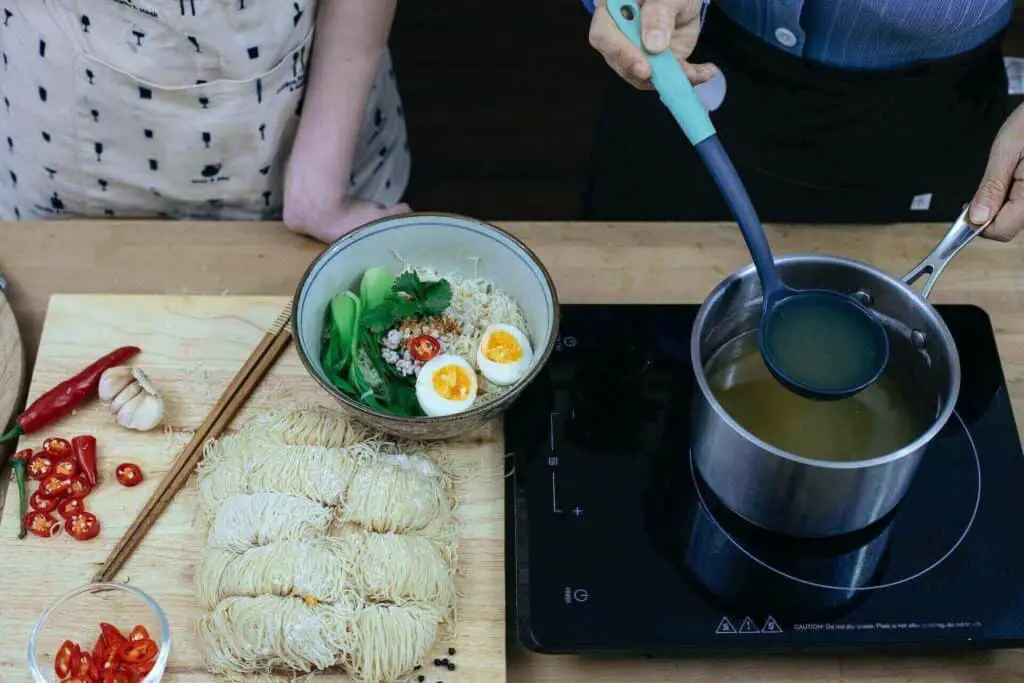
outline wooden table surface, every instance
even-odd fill
[[[323,245],[290,234],[276,223],[69,222],[0,224],[0,273],[9,280],[9,294],[32,362],[50,293],[291,294],[300,275]],[[738,232],[732,224],[598,224],[524,223],[502,225],[524,240],[550,268],[563,302],[700,302],[718,281],[750,260]],[[1014,650],[957,655],[911,656],[763,656],[740,658],[702,658],[668,661],[630,661],[538,655],[510,646],[508,679],[513,683],[734,682],[745,681],[915,683],[1024,681],[1024,651]],[[1024,238],[1008,245],[977,240],[960,254],[932,293],[933,303],[973,303],[987,310],[992,319],[1019,426],[1024,410]],[[777,253],[826,252],[864,260],[895,274],[903,274],[934,246],[947,227],[943,225],[874,226],[770,226],[768,236]],[[637,599],[645,599],[643,587],[637,586]]]

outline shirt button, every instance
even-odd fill
[[[778,42],[785,47],[789,48],[793,47],[797,44],[798,40],[795,34],[790,30],[783,27],[778,27],[774,33],[775,37]]]

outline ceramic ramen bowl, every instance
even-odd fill
[[[329,245],[312,263],[298,285],[293,301],[293,333],[300,359],[312,377],[333,397],[348,416],[364,424],[399,437],[420,440],[448,439],[475,430],[508,408],[541,371],[555,346],[560,308],[555,287],[544,265],[522,242],[498,227],[467,217],[445,214],[414,213],[382,219],[365,225]],[[386,265],[397,274],[403,267],[397,256],[413,266],[430,268],[443,275],[488,279],[517,302],[524,313],[534,360],[527,373],[502,395],[483,404],[478,401],[464,412],[442,417],[400,417],[373,409],[341,392],[327,378],[321,360],[325,314],[332,297],[347,290],[358,292],[361,275],[372,266]]]

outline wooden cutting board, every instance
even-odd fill
[[[25,355],[17,320],[7,297],[6,281],[0,276],[0,429],[5,432],[7,427],[13,424],[13,418],[24,389],[25,363]],[[5,462],[5,457],[0,454],[0,463]],[[0,505],[2,505],[2,494],[0,494]]]
[[[135,344],[144,350],[137,360],[166,398],[169,424],[179,433],[196,429],[234,374],[288,301],[279,297],[187,297],[59,295],[51,298],[28,396],[29,401],[118,345]],[[104,525],[100,535],[90,542],[76,542],[67,537],[17,540],[17,494],[12,480],[8,488],[8,503],[0,519],[0,585],[4,589],[0,616],[0,681],[30,681],[25,655],[29,630],[38,615],[63,593],[87,583],[153,491],[188,434],[169,437],[158,430],[140,434],[119,428],[96,400],[40,434],[22,440],[21,447],[36,446],[47,436],[69,436],[90,432],[98,438],[100,484],[86,502]],[[456,648],[456,671],[423,667],[428,681],[502,683],[506,680],[503,450],[499,425],[495,424],[452,445],[453,456],[475,469],[471,480],[459,486],[460,513],[465,526],[460,545],[461,574],[456,583],[460,591],[458,640],[439,644],[439,649]],[[191,683],[214,680],[200,662],[193,628],[201,609],[194,596],[193,577],[202,541],[196,522],[198,503],[194,489],[181,491],[118,576],[152,595],[168,615],[172,630],[171,654],[164,682]],[[291,345],[235,421],[235,426],[281,404],[331,404],[331,399],[308,377]],[[138,463],[147,479],[133,490],[121,487],[113,479],[114,466],[127,460]],[[317,679],[348,680],[340,675]]]

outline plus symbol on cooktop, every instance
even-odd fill
[[[583,510],[581,507],[577,506],[571,512],[575,515],[573,516],[579,517],[583,514]]]

